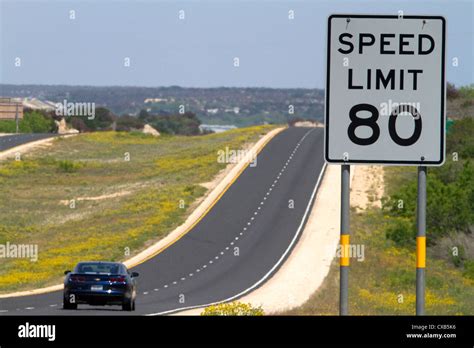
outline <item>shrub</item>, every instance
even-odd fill
[[[460,159],[467,158],[474,158],[474,137],[471,135],[474,134],[474,118],[464,118],[460,120],[456,120],[450,129],[450,132],[446,140],[447,150],[448,157],[452,152],[458,152]]]
[[[464,98],[474,98],[474,84],[472,84],[468,86],[464,86],[459,89],[459,94]]]
[[[408,218],[413,217],[416,209],[417,189],[417,184],[415,180],[411,180],[413,181],[408,181],[405,185],[401,186],[397,193],[390,196],[389,199],[383,201],[383,209],[387,211],[390,216],[399,217],[403,217]],[[401,209],[399,206],[400,201],[403,203]]]
[[[16,125],[14,120],[0,120],[0,133],[15,133],[16,129]]]
[[[469,260],[464,262],[464,269],[463,276],[470,279],[474,280],[474,260]]]
[[[460,187],[457,182],[448,184],[445,184],[440,180],[432,176],[427,187],[427,214],[426,219],[428,232],[431,232],[431,236],[435,239],[439,237],[447,236],[451,232],[456,232],[465,231],[467,221],[467,216],[466,205],[467,201],[464,196],[467,191]]]
[[[56,128],[54,121],[52,118],[41,113],[36,111],[29,113],[25,113],[24,118],[19,124],[21,132],[28,133],[28,132],[35,133],[48,133],[54,131]]]
[[[228,303],[225,303],[213,305],[206,307],[204,311],[200,314],[203,316],[263,316],[265,311],[260,307],[254,307],[249,303],[247,304],[239,302],[232,302]]]
[[[58,164],[60,170],[66,173],[70,173],[77,172],[77,170],[82,166],[79,164],[69,160],[61,160],[63,161],[59,161]]]
[[[433,170],[429,176],[427,182],[427,232],[430,233],[430,242],[436,242],[436,239],[446,236],[452,232],[468,232],[470,227],[474,224],[474,170],[469,160],[462,164],[446,168],[439,171]],[[408,225],[399,218],[414,219],[416,212],[416,206],[417,184],[415,179],[402,186],[397,193],[391,196],[384,204],[384,208],[391,217],[395,218],[394,224],[400,223],[403,225],[398,228],[392,227],[388,234],[387,232],[387,237],[399,243],[404,244],[407,240],[404,228]],[[404,204],[403,209],[398,209],[398,203],[401,199]]]
[[[465,251],[464,246],[460,245],[458,248],[458,252],[457,255],[451,254],[452,256],[452,260],[455,267],[460,267],[462,266],[464,261],[465,261]]]
[[[473,105],[474,105],[474,101],[469,99],[464,101],[461,104],[461,108],[467,108]]]
[[[53,119],[49,116],[37,111],[29,111],[25,113],[23,119],[19,120],[19,133],[47,133],[52,132],[56,130],[56,126]],[[16,124],[15,120],[0,120],[0,132],[11,133],[16,133]]]
[[[387,229],[386,236],[389,239],[393,241],[400,246],[415,246],[416,227],[412,217],[411,219],[404,217],[395,217],[390,223]]]

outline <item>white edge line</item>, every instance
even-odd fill
[[[237,298],[241,297],[254,289],[264,282],[269,277],[272,275],[276,268],[278,268],[283,261],[286,257],[288,253],[292,250],[294,244],[297,240],[306,221],[306,218],[308,214],[313,202],[322,177],[324,173],[327,166],[325,161],[307,206],[304,214],[297,231],[290,244],[283,254],[274,266],[258,281],[254,285],[233,296],[226,299],[206,304],[184,307],[161,312],[155,313],[145,314],[145,316],[153,316],[164,315],[187,310],[204,307],[231,301]]]

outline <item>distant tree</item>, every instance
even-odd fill
[[[81,117],[87,128],[93,131],[102,130],[110,130],[114,122],[118,117],[106,108],[102,107],[98,107],[95,111],[95,116],[92,120],[86,117]]]
[[[128,131],[141,129],[144,127],[145,123],[144,121],[135,117],[127,115],[125,115],[118,118],[117,118],[116,122],[116,126],[115,130],[118,131]]]
[[[19,133],[46,133],[55,132],[57,128],[54,122],[53,118],[41,111],[33,110],[29,109],[26,111],[24,111],[24,115],[23,119],[19,120]],[[13,120],[0,120],[0,132],[14,133],[16,130],[16,122]]]
[[[148,119],[148,123],[156,129],[161,133],[181,135],[195,135],[202,134],[199,127],[201,123],[195,114],[190,112],[184,114],[164,115],[156,115]]]
[[[76,117],[72,117],[70,123],[72,127],[72,128],[76,129],[81,133],[90,131],[90,130],[85,123],[82,118]]]
[[[151,115],[149,114],[147,110],[144,109],[140,110],[140,111],[138,115],[138,119],[139,119],[146,122],[150,117]]]
[[[39,133],[47,133],[52,132],[56,130],[56,126],[52,117],[40,111],[32,111],[34,112],[24,114],[24,119],[20,121],[20,131],[26,132]]]
[[[474,84],[472,84],[468,86],[464,86],[459,89],[459,94],[464,98],[471,99],[471,102],[474,98]]]
[[[448,82],[447,85],[447,92],[446,90],[447,99],[455,99],[459,97],[460,95],[459,91],[454,84]]]

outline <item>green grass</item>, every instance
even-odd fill
[[[275,126],[258,126],[215,134],[194,137],[166,136],[156,138],[138,133],[120,133],[110,132],[85,134],[70,138],[54,140],[53,146],[24,155],[21,161],[10,160],[0,163],[0,243],[38,244],[39,252],[38,261],[33,263],[25,259],[4,258],[0,264],[0,292],[29,289],[61,282],[64,269],[71,269],[79,260],[124,260],[142,250],[153,241],[159,240],[182,223],[192,210],[192,205],[207,191],[200,184],[211,180],[226,165],[217,162],[217,151],[226,147],[237,149],[256,140]],[[184,203],[184,209],[179,207],[181,199]]]
[[[393,194],[398,192],[399,188],[403,185],[417,177],[417,167],[413,166],[395,166],[391,167],[385,167],[385,173],[388,170],[391,175],[384,175],[384,190],[385,196],[389,196]]]
[[[384,215],[380,209],[372,208],[360,213],[351,212],[351,244],[361,244],[365,246],[365,260],[360,262],[352,258],[349,279],[349,313],[353,315],[415,315],[415,249],[397,246],[385,236],[390,217]],[[434,257],[431,248],[428,248],[426,275],[426,314],[431,315],[474,315],[474,281],[470,274],[472,270],[469,266],[465,272],[455,267],[452,262]],[[306,303],[299,307],[283,313],[293,315],[337,315],[339,306],[339,261],[335,259],[328,275],[320,289],[316,291]],[[405,177],[415,173],[412,168],[386,167],[385,172],[385,182],[389,191],[394,189]]]

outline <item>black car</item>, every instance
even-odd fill
[[[135,278],[139,276],[137,272],[129,272],[124,264],[112,262],[94,262],[81,262],[77,264],[73,272],[69,271],[65,271],[66,276],[64,282],[63,309],[77,309],[77,304],[102,305],[122,305],[122,310],[131,311],[135,310],[135,301],[137,289]]]

